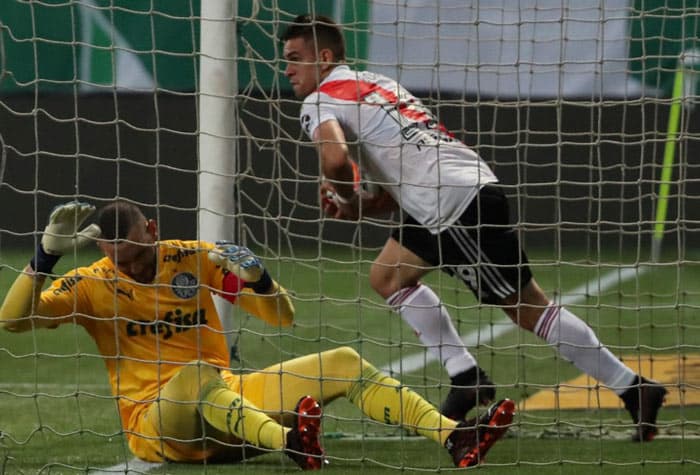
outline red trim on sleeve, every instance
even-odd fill
[[[395,92],[382,87],[375,83],[365,81],[348,79],[324,82],[319,88],[319,92],[324,93],[331,97],[342,100],[359,102],[363,102],[368,95],[376,93],[388,104],[396,105],[398,112],[405,117],[416,122],[422,122],[431,120],[431,117],[422,110],[411,108],[409,103],[399,102],[399,98]]]

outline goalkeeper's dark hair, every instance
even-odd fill
[[[334,56],[337,61],[345,61],[345,43],[342,31],[338,25],[330,18],[322,15],[303,14],[296,17],[288,26],[281,37],[282,42],[301,37],[307,42],[316,43],[318,49],[329,49],[333,52]]]
[[[144,216],[139,207],[131,203],[124,201],[115,201],[105,206],[99,210],[97,217],[97,223],[101,229],[101,239],[110,240],[126,239],[130,231],[135,224],[144,222]]]

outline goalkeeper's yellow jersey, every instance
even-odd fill
[[[221,368],[229,367],[229,355],[221,321],[216,311],[210,291],[221,292],[223,286],[224,270],[208,260],[207,253],[214,245],[199,241],[173,241],[159,241],[157,272],[154,282],[149,284],[137,283],[117,269],[109,258],[105,257],[89,266],[75,269],[67,273],[42,292],[40,306],[51,310],[58,323],[74,322],[84,327],[96,343],[108,369],[113,394],[117,396],[123,426],[127,431],[134,428],[140,415],[159,396],[159,388],[169,381],[184,363],[196,360],[201,360]],[[232,274],[228,274],[227,279],[235,278],[234,286],[228,280],[226,288],[240,289],[243,283]]]

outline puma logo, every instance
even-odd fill
[[[134,299],[133,293],[133,289],[131,289],[127,291],[117,287],[116,291],[118,295],[119,294],[124,295],[133,301]]]

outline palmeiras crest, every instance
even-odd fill
[[[198,282],[196,277],[192,273],[184,272],[174,276],[171,283],[172,289],[175,295],[183,299],[189,299],[195,296],[198,291]]]

